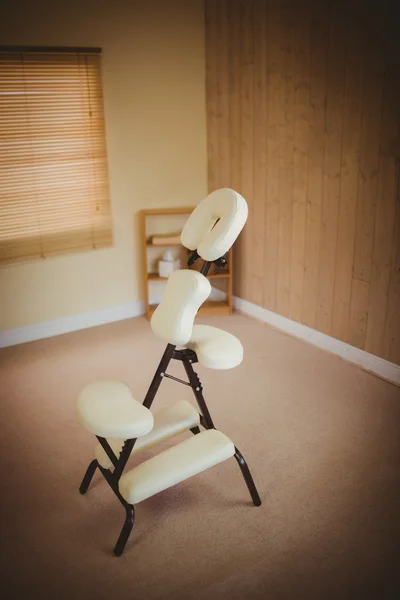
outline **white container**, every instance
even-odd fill
[[[171,253],[167,252],[164,256],[162,260],[159,261],[158,265],[159,277],[167,278],[175,271],[180,269],[181,265],[179,260],[174,260]]]

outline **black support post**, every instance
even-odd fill
[[[193,369],[192,363],[186,355],[183,359],[183,364],[196,399],[198,404],[205,423],[207,429],[216,429],[206,403],[202,392],[203,388],[200,380],[197,373]]]
[[[150,409],[155,396],[162,381],[167,368],[173,356],[176,345],[168,344],[161,360],[154,376],[144,400],[142,405],[149,409]]]

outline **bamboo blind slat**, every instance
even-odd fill
[[[104,247],[112,245],[112,232],[100,64],[100,55],[81,52],[74,53],[0,52],[0,265],[23,260],[32,260],[58,254]]]

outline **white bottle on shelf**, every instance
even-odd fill
[[[180,260],[174,260],[172,253],[168,250],[160,261],[159,259],[158,267],[159,273],[159,277],[164,278],[168,278],[175,270],[179,270],[181,265],[180,264]]]

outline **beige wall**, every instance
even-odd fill
[[[228,185],[240,191],[249,202],[249,219],[236,247],[234,291],[240,297],[400,365],[400,42],[395,0],[352,1],[334,0],[206,0],[206,32],[209,186],[213,189]]]
[[[135,301],[144,297],[140,282],[141,266],[139,231],[136,212],[144,207],[195,205],[207,192],[206,138],[203,6],[201,0],[153,0],[149,2],[138,0],[105,2],[85,0],[65,2],[46,0],[33,1],[3,3],[0,9],[0,44],[7,45],[75,46],[94,46],[103,48],[103,78],[112,207],[115,242],[115,248],[60,257],[0,269],[0,329],[8,329]]]

